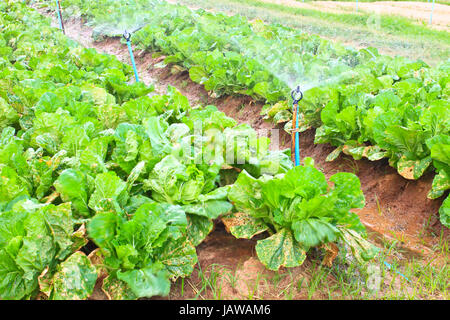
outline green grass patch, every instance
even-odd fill
[[[305,17],[313,17],[327,22],[328,23],[332,22],[343,23],[355,26],[356,25],[364,26],[370,28],[368,25],[369,22],[376,14],[358,13],[337,13],[323,12],[318,10],[293,7],[274,3],[270,3],[257,0],[227,0],[229,1],[259,8],[263,8],[268,10],[292,14]],[[431,29],[426,26],[417,24],[406,18],[388,15],[383,15],[379,14],[379,30],[388,34],[424,37],[428,38],[430,40],[438,40],[450,44],[450,33],[445,31]]]

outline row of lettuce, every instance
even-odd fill
[[[213,220],[222,217],[237,238],[250,238],[261,233],[256,248],[259,260],[271,270],[302,265],[308,249],[339,241],[361,261],[372,258],[377,250],[364,240],[365,231],[357,215],[349,210],[365,206],[358,178],[351,173],[337,173],[328,181],[309,159],[305,159],[305,165],[293,168],[288,151],[268,151],[269,138],[258,136],[252,128],[227,117],[213,106],[193,107],[176,89],[169,87],[166,95],[152,95],[152,88],[142,83],[130,83],[132,71],[114,57],[81,47],[50,25],[50,21],[19,1],[3,1],[0,6],[0,171],[0,299],[89,299],[97,283],[109,299],[130,299],[169,295],[171,281],[190,275],[198,262],[196,248],[213,229]]]
[[[137,47],[152,52],[160,52],[166,56],[165,63],[175,63],[189,71],[190,78],[218,96],[226,94],[244,94],[268,102],[262,113],[278,124],[284,123],[287,130],[292,127],[290,106],[286,100],[292,87],[300,83],[305,91],[303,100],[300,106],[300,131],[316,128],[315,143],[328,143],[336,147],[326,160],[331,161],[337,158],[342,152],[356,159],[366,158],[372,161],[388,158],[389,162],[404,178],[414,180],[431,171],[436,173],[428,198],[435,199],[443,196],[450,187],[450,121],[449,80],[450,62],[446,61],[440,67],[432,68],[422,61],[411,61],[399,56],[394,58],[379,54],[375,48],[354,50],[318,37],[278,25],[270,25],[257,21],[249,22],[243,17],[190,9],[186,7],[157,0],[112,1],[104,0],[93,2],[81,0],[63,0],[64,13],[72,17],[83,17],[94,30],[94,37],[117,36],[126,29],[143,27],[132,38]],[[450,227],[450,201],[447,197],[440,211],[441,221],[445,226]]]

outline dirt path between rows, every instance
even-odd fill
[[[374,2],[358,2],[358,11],[373,14],[393,15],[408,18],[420,23],[429,23],[430,16],[432,8],[432,3],[424,2],[402,1],[378,1]],[[301,2],[294,0],[259,0],[263,2],[274,3],[294,7],[317,10],[334,13],[353,13],[356,9],[356,2],[324,1]],[[450,31],[450,6],[442,4],[435,3],[431,28],[442,30]]]
[[[432,175],[427,175],[418,181],[407,181],[384,161],[371,162],[366,160],[356,161],[345,155],[333,162],[326,162],[325,158],[333,149],[330,145],[314,145],[314,131],[310,130],[300,135],[301,157],[313,157],[317,165],[328,177],[339,171],[353,172],[359,176],[366,199],[366,208],[356,211],[367,228],[371,239],[381,246],[384,241],[398,241],[398,248],[403,252],[394,258],[400,260],[414,256],[427,260],[433,257],[433,247],[438,244],[442,228],[437,213],[443,199],[429,200],[426,195],[431,186]],[[217,222],[214,230],[197,249],[200,265],[203,271],[216,267],[220,280],[228,283],[221,286],[223,290],[220,294],[222,298],[248,298],[249,293],[254,297],[278,299],[283,298],[283,291],[265,282],[255,287],[255,281],[260,282],[259,276],[271,277],[274,273],[268,271],[257,261],[254,247],[256,242],[251,240],[237,240],[226,232],[221,222]],[[161,57],[153,59],[150,53],[136,51],[136,62],[140,78],[147,84],[154,83],[158,93],[164,93],[168,84],[175,86],[194,104],[213,104],[240,123],[247,123],[261,133],[273,128],[272,124],[263,120],[259,114],[263,104],[246,97],[225,97],[217,99],[206,92],[202,86],[191,81],[187,72],[172,66],[161,68],[154,67],[162,61]],[[115,55],[126,64],[130,63],[126,45],[120,43],[120,39],[110,39],[100,42],[94,42],[91,37],[92,30],[79,21],[65,21],[66,34],[86,47],[94,48],[101,52]],[[170,295],[170,299],[204,298],[196,284],[201,283],[201,279],[204,275],[197,269],[192,276],[184,282],[177,281]],[[289,270],[289,276],[279,283],[289,289],[295,279],[310,279],[312,262],[308,260],[303,266]],[[290,136],[280,129],[280,148],[290,147]],[[292,296],[296,299],[303,299],[307,297],[304,289]],[[92,299],[105,299],[99,290]],[[443,238],[449,239],[450,231],[444,228]],[[233,287],[226,278],[238,279]],[[328,298],[318,293],[314,298]],[[225,271],[217,269],[223,267],[230,268]],[[206,299],[216,297],[209,295]],[[287,274],[285,269],[281,274]],[[50,15],[42,10],[43,14]]]

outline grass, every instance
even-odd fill
[[[311,278],[309,280],[307,286],[307,295],[308,299],[313,299],[313,298],[315,294],[319,289],[321,292],[321,286],[327,282],[325,281],[330,274],[332,270],[326,267],[321,267],[320,265],[316,265],[316,261],[313,261]]]
[[[187,291],[191,290],[190,296],[194,299],[213,299],[217,300],[228,299],[282,299],[286,300],[299,299],[380,299],[384,300],[399,299],[449,299],[449,284],[450,272],[448,260],[449,252],[448,243],[443,237],[435,249],[435,255],[427,260],[412,258],[408,259],[404,258],[406,253],[399,247],[400,241],[396,240],[384,240],[379,254],[375,259],[364,264],[360,264],[354,259],[349,258],[341,254],[330,267],[323,265],[319,251],[311,253],[303,266],[296,268],[289,268],[283,269],[278,272],[258,272],[240,279],[243,274],[242,264],[234,268],[217,264],[212,264],[203,268],[197,264],[197,274],[195,281],[191,278],[179,280],[181,284],[177,290],[182,292],[181,298],[185,298]],[[233,288],[234,294],[228,296],[223,293],[226,286]],[[242,285],[240,290],[236,290],[238,285]],[[384,261],[389,262],[389,267],[385,265]]]
[[[197,294],[198,298],[202,292],[208,292],[212,295],[212,299],[217,300],[222,300],[222,287],[219,282],[221,278],[221,272],[223,268],[217,264],[210,264],[205,272],[202,270],[200,264],[198,266],[199,268],[198,275],[201,281],[201,285],[200,289]]]
[[[380,202],[378,197],[376,193],[375,196],[377,206],[378,214],[381,216],[383,216],[383,214]]]
[[[311,9],[300,8],[283,5],[275,3],[265,2],[257,0],[232,0],[230,1],[247,5],[272,11],[293,14],[304,17],[311,17],[319,19],[323,21],[349,24],[354,25],[365,26],[372,15],[365,13],[335,13],[327,12]],[[380,21],[379,30],[391,34],[413,36],[422,36],[431,39],[444,41],[448,43],[450,34],[445,31],[434,30],[422,25],[418,25],[414,23],[409,19],[402,17],[380,14]]]
[[[345,163],[340,165],[339,166],[340,170],[342,170],[349,169],[353,174],[357,175],[359,172],[359,167],[356,161],[353,158],[347,157],[342,158],[344,159]]]
[[[383,54],[402,55],[412,59],[421,59],[433,65],[450,57],[450,37],[448,32],[431,29],[424,25],[415,23],[406,18],[388,15],[373,15],[365,13],[334,13],[311,9],[293,7],[256,0],[179,0],[175,2],[195,8],[201,8],[227,12],[231,14],[240,14],[252,19],[258,18],[270,23],[277,23],[304,30],[306,32],[316,34],[325,38],[339,41],[356,48],[371,46],[378,48]]]

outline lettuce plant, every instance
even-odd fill
[[[75,225],[72,216],[70,203],[61,204],[57,206],[41,204],[37,201],[26,196],[20,196],[9,203],[0,214],[0,298],[5,299],[15,299],[34,298],[41,289],[51,299],[59,299],[63,297],[69,297],[73,299],[85,299],[92,293],[97,277],[96,271],[84,254],[76,251],[86,243],[82,232],[74,232]],[[73,267],[74,261],[83,262]]]
[[[104,289],[111,297],[115,298],[119,296],[123,298],[151,297],[155,295],[167,296],[170,289],[170,279],[174,280],[180,277],[185,277],[191,274],[197,261],[196,249],[187,238],[186,230],[187,226],[187,219],[185,213],[180,206],[161,203],[145,203],[138,208],[131,218],[127,219],[112,212],[100,212],[88,223],[88,235],[98,245],[104,258],[104,263],[108,273],[108,277],[104,282]]]
[[[311,158],[305,158],[305,165],[295,167],[287,172],[274,177],[262,176],[257,179],[250,175],[245,171],[241,172],[237,180],[230,188],[228,197],[238,211],[223,219],[234,237],[250,239],[259,234],[266,232],[269,236],[256,242],[256,252],[260,261],[270,270],[278,270],[281,266],[290,267],[298,266],[303,263],[310,248],[350,237],[357,237],[359,242],[364,243],[361,236],[365,234],[365,230],[358,217],[351,209],[364,207],[365,198],[361,190],[359,179],[352,173],[338,173],[330,177],[329,181],[334,185],[329,186],[324,174],[315,168]],[[359,256],[368,259],[373,257],[377,250],[369,246],[364,249],[358,248]]]

